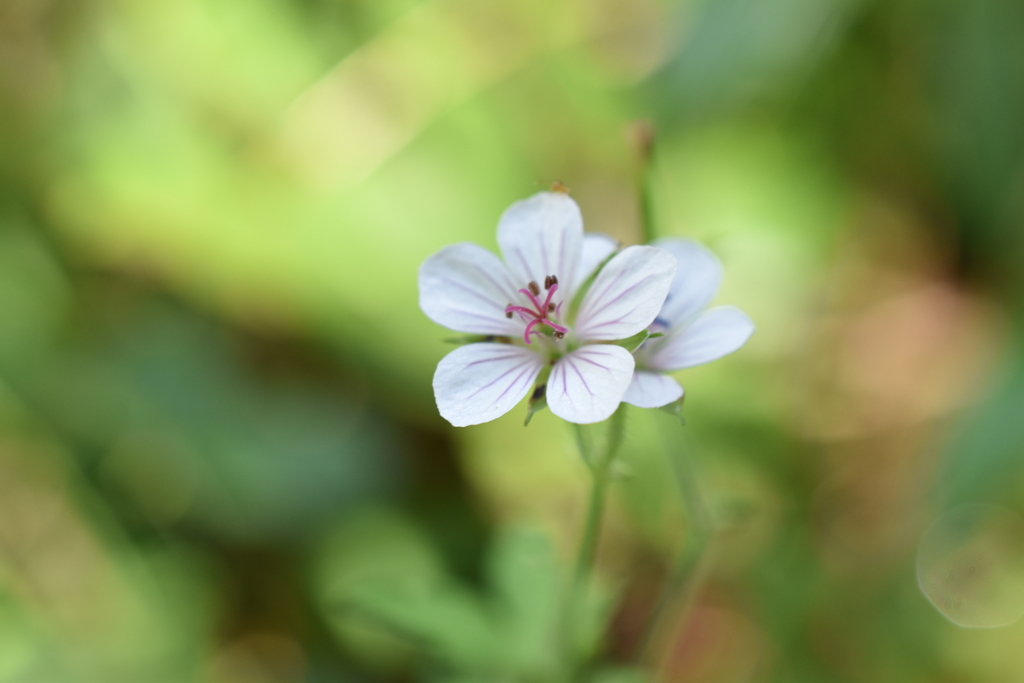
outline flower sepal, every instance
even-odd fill
[[[682,413],[682,409],[685,395],[677,400],[656,409],[665,412],[678,418],[680,422],[680,426],[686,426],[686,420]]]
[[[611,342],[610,343],[624,348],[631,353],[637,350],[649,339],[657,338],[664,335],[660,332],[652,333],[646,329],[628,338]]]
[[[534,391],[529,401],[527,409],[527,414],[524,423],[524,427],[529,425],[535,413],[539,412],[547,408],[547,404],[545,394],[546,385],[539,385]]]
[[[524,422],[524,426],[528,426],[532,419],[535,413],[539,412],[548,407],[546,397],[546,393],[547,383],[551,373],[551,367],[547,366],[541,372],[535,382],[533,390],[528,401],[527,414]]]

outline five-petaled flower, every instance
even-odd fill
[[[529,393],[543,370],[550,369],[546,382],[546,403],[554,414],[575,424],[604,421],[616,410],[632,380],[635,363],[630,351],[612,342],[633,337],[653,323],[664,302],[676,270],[676,261],[670,253],[652,246],[631,246],[615,254],[616,244],[604,235],[584,235],[579,207],[566,193],[542,192],[512,205],[501,217],[496,237],[505,262],[489,251],[471,243],[452,244],[425,260],[419,271],[420,307],[431,320],[456,331],[486,336],[490,339],[460,346],[440,361],[432,381],[439,413],[456,427],[488,422],[508,412]]]
[[[681,398],[684,390],[676,380],[663,374],[703,364],[720,358],[741,348],[756,329],[746,313],[732,306],[722,306],[704,310],[716,295],[723,273],[719,261],[710,251],[695,242],[679,238],[666,238],[653,243],[674,255],[679,266],[662,310],[650,329],[652,333],[660,332],[665,336],[647,339],[635,353],[636,369],[632,382],[623,399],[627,403],[643,408],[653,408],[665,406]]]

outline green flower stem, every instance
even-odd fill
[[[633,126],[634,142],[637,148],[638,162],[636,177],[636,185],[639,207],[642,243],[649,244],[656,236],[651,177],[655,151],[655,131],[653,125],[647,121],[636,121]]]
[[[700,575],[701,562],[711,539],[713,530],[709,513],[703,500],[690,457],[689,449],[685,447],[677,449],[666,448],[689,527],[686,542],[680,552],[655,604],[636,649],[636,661],[645,662],[651,655],[651,648],[661,621],[670,606],[677,604],[685,605],[691,597]]]
[[[648,245],[656,236],[652,193],[650,187],[650,168],[646,166],[638,173],[638,191],[640,207],[641,231],[643,243]]]
[[[603,452],[595,459],[590,426],[574,425],[579,449],[592,474],[591,491],[586,518],[572,582],[566,605],[565,627],[571,662],[575,663],[573,619],[584,604],[596,556],[608,485],[610,481],[610,471],[622,441],[626,411],[623,404],[609,420]]]
[[[595,464],[592,470],[592,484],[587,515],[574,573],[574,585],[577,589],[585,586],[593,566],[596,555],[597,544],[603,512],[608,480],[609,462],[600,462]]]

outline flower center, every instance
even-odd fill
[[[552,319],[557,317],[561,307],[561,301],[556,305],[552,300],[558,288],[557,276],[550,275],[545,278],[544,286],[547,293],[546,297],[542,304],[539,298],[541,291],[537,282],[531,281],[527,288],[518,290],[530,300],[532,307],[509,304],[505,309],[506,317],[511,319],[516,313],[527,323],[524,333],[525,344],[531,344],[531,334],[542,334],[535,328],[539,325],[543,325],[552,329],[556,339],[562,339],[569,330],[565,327],[556,323]]]

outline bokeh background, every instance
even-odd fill
[[[740,353],[678,375],[687,391],[683,429],[662,413],[630,413],[623,478],[615,484],[597,570],[608,599],[604,665],[627,666],[672,558],[711,531],[685,598],[669,606],[655,640],[652,680],[685,682],[1024,681],[1024,625],[1011,623],[1024,609],[1018,512],[1024,511],[1024,370],[1020,332],[1024,282],[1024,4],[1005,0],[0,0],[0,682],[547,681],[552,610],[579,533],[587,476],[565,425],[544,413],[523,429],[524,407],[491,424],[456,431],[437,416],[429,381],[449,335],[417,310],[416,267],[442,245],[467,239],[493,248],[497,216],[510,203],[561,180],[581,205],[587,229],[639,242],[643,177],[656,234],[696,237],[721,255],[726,279],[718,300],[747,310],[759,330]],[[700,499],[682,503],[665,454],[685,450]],[[654,160],[644,168],[635,120],[655,127]],[[483,670],[498,661],[507,673],[454,679],[454,670]]]

